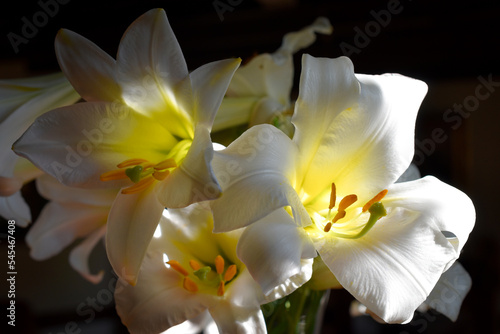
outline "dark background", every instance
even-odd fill
[[[500,156],[500,87],[493,89],[489,96],[470,109],[459,126],[443,118],[447,110],[475,96],[475,88],[481,83],[479,76],[500,82],[500,66],[499,27],[500,3],[493,1],[459,1],[401,0],[398,13],[392,14],[387,25],[376,24],[375,17],[392,1],[283,1],[270,4],[265,1],[233,0],[233,10],[225,12],[221,21],[212,1],[98,1],[66,0],[26,44],[20,44],[16,54],[7,36],[10,32],[22,35],[23,17],[31,22],[41,7],[37,1],[4,2],[0,14],[0,79],[25,77],[58,71],[53,49],[53,41],[58,28],[66,28],[80,33],[114,56],[121,36],[130,23],[141,14],[152,8],[163,7],[182,48],[189,67],[193,69],[207,62],[230,57],[247,59],[256,53],[271,52],[278,48],[285,33],[297,30],[311,23],[319,16],[328,17],[335,29],[331,36],[319,36],[315,44],[304,51],[314,56],[337,57],[346,53],[339,45],[350,45],[359,49],[350,55],[357,73],[374,74],[396,72],[423,80],[429,85],[429,92],[421,108],[416,127],[417,149],[420,153],[415,159],[423,175],[432,174],[466,192],[474,201],[477,212],[476,226],[459,260],[472,276],[473,286],[463,305],[458,321],[454,323],[436,313],[420,314],[407,326],[379,325],[367,317],[350,317],[349,308],[352,298],[346,291],[332,291],[323,327],[325,333],[500,333],[499,245],[500,225],[498,214]],[[106,263],[102,247],[93,253],[92,264],[96,271],[105,266],[106,274],[101,285],[95,286],[85,281],[70,269],[67,261],[68,251],[43,263],[29,259],[28,250],[20,239],[25,232],[18,227],[16,250],[18,272],[16,285],[17,319],[19,333],[57,333],[65,331],[65,324],[74,321],[83,333],[120,333],[124,331],[114,311],[112,301],[106,299],[114,277]],[[89,321],[90,313],[77,312],[78,305],[100,299],[106,307],[95,309],[95,320]],[[33,215],[37,215],[43,202],[35,197],[33,185],[28,185],[23,192],[33,204]],[[431,139],[435,129],[443,129],[439,142]],[[296,83],[300,72],[300,52],[296,57]],[[359,31],[370,33],[367,40],[360,40]],[[6,242],[1,242],[2,254],[6,254]]]

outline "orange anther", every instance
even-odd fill
[[[174,159],[170,158],[160,162],[158,164],[154,165],[154,169],[157,170],[163,170],[169,168],[177,167],[177,165]]]
[[[224,281],[227,282],[233,279],[236,274],[237,270],[236,264],[235,266],[234,264],[229,266],[224,275]]]
[[[339,207],[338,212],[345,211],[346,207],[347,208],[355,202],[357,201],[357,197],[355,194],[351,194],[344,197],[339,204]]]
[[[224,296],[225,290],[225,285],[224,281],[221,281],[219,284],[217,291],[217,295],[220,296]]]
[[[374,203],[379,202],[385,197],[388,192],[388,190],[386,189],[384,189],[375,196],[363,206],[362,211],[363,212],[365,212],[369,210],[369,209]]]
[[[152,175],[156,180],[161,181],[165,179],[170,173],[168,170],[163,171],[155,170]]]
[[[143,179],[135,184],[129,187],[122,189],[121,193],[124,194],[131,194],[140,192],[144,190],[150,186],[155,180],[153,177],[148,177]]]
[[[101,174],[100,176],[100,180],[104,182],[105,181],[109,181],[114,180],[125,179],[129,177],[125,174],[125,170],[119,169],[121,170],[115,170]]]
[[[190,292],[196,292],[198,291],[198,287],[196,283],[188,277],[185,277],[183,281],[183,285],[184,289]]]
[[[215,259],[215,263],[217,274],[222,274],[224,271],[224,260],[219,254]]]
[[[192,260],[189,261],[189,264],[190,266],[194,271],[198,270],[202,267],[200,263],[197,261],[192,259]]]
[[[185,276],[189,275],[188,274],[187,270],[185,270],[179,262],[175,260],[171,260],[165,263],[169,264],[174,270],[175,270],[181,274]]]
[[[329,207],[330,211],[334,206],[335,208],[336,198],[336,187],[334,183],[332,182],[331,188],[330,203]]]
[[[324,230],[324,232],[329,232],[332,226],[332,224],[333,223],[329,222],[325,225]]]
[[[144,162],[147,162],[147,160],[143,159],[133,158],[124,161],[117,165],[118,168],[123,168],[138,165]]]

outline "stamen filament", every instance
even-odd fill
[[[386,189],[384,189],[375,196],[363,206],[362,211],[363,212],[365,212],[369,210],[369,209],[374,203],[379,202],[385,197],[388,192],[388,190]]]
[[[162,170],[170,168],[177,167],[177,165],[174,159],[170,158],[171,159],[167,159],[155,165],[154,164],[154,169],[158,170]]]
[[[119,170],[115,170],[103,173],[100,177],[100,180],[104,182],[107,181],[123,179],[129,178],[128,177],[125,172],[126,171],[121,169]]]
[[[182,266],[178,261],[174,260],[171,260],[165,263],[169,264],[174,270],[175,270],[185,276],[188,276],[188,271],[182,267]]]
[[[234,264],[229,266],[224,275],[224,281],[228,282],[229,281],[233,279],[236,274],[237,270],[236,264],[235,266]]]
[[[198,291],[198,287],[196,283],[188,277],[185,277],[183,281],[183,285],[184,289],[185,289],[190,292],[196,292]]]
[[[145,162],[147,163],[143,163],[142,165],[145,170],[155,166],[154,164],[150,162]]]
[[[124,161],[117,165],[118,168],[123,168],[138,165],[144,162],[147,162],[147,160],[143,159],[136,158],[132,158]]]
[[[218,255],[215,259],[215,263],[217,274],[221,275],[224,271],[224,258],[223,260],[222,256]]]
[[[332,221],[332,223],[336,223],[339,220],[345,217],[346,213],[345,211],[339,211],[335,216]]]
[[[131,194],[140,192],[149,187],[155,180],[154,178],[150,177],[143,179],[137,183],[129,187],[122,189],[121,193],[124,194]]]
[[[217,291],[217,295],[220,296],[224,296],[225,290],[225,282],[223,281],[222,280],[219,284]]]

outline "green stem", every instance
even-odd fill
[[[262,306],[262,308],[265,318],[268,331],[269,334],[313,334],[316,326],[318,311],[324,312],[320,308],[322,299],[327,291],[319,291],[310,289],[307,284],[286,297]]]

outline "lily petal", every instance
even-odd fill
[[[220,106],[225,93],[234,74],[241,62],[241,59],[230,59],[213,62],[202,66],[197,69],[190,74],[191,84],[194,97],[194,123],[206,127],[210,130],[214,121],[215,116]]]
[[[260,306],[246,307],[238,307],[227,302],[220,302],[214,307],[209,309],[209,311],[216,323],[220,333],[225,333],[246,334],[250,333],[255,334],[263,334],[267,333],[264,318],[260,308]]]
[[[224,232],[245,226],[264,217],[275,210],[290,205],[294,211],[294,216],[299,223],[305,225],[309,224],[310,220],[290,182],[294,179],[293,166],[296,155],[296,148],[290,139],[278,129],[269,125],[260,125],[252,127],[232,143],[224,150],[215,152],[212,165],[223,190],[223,195],[211,204],[214,217],[214,232]],[[228,208],[239,208],[234,210],[228,210]]]
[[[18,226],[27,226],[31,220],[31,214],[29,208],[18,192],[25,183],[38,176],[41,172],[25,159],[20,158],[12,152],[12,145],[38,116],[49,110],[63,105],[75,103],[80,98],[60,72],[56,74],[24,79],[0,80],[0,161],[2,161],[0,168],[0,215],[8,219],[15,219]]]
[[[329,35],[333,32],[333,28],[328,19],[324,17],[318,17],[311,25],[304,28],[296,32],[287,33],[284,37],[281,47],[273,54],[275,58],[282,55],[282,54],[289,55],[293,54],[298,51],[309,46],[314,43],[316,39],[316,34],[314,33],[319,33]]]
[[[354,75],[352,64],[347,58],[327,59],[317,59],[306,55],[303,59],[303,71],[299,96],[293,121],[297,128],[294,140],[298,143],[304,162],[302,168],[307,174],[303,183],[304,190],[313,197],[321,191],[321,185],[335,182],[337,189],[344,195],[351,193],[361,194],[360,201],[366,201],[396,181],[409,165],[413,155],[414,123],[419,106],[427,90],[426,83],[399,75],[384,75],[378,76]],[[316,77],[315,73],[330,73]]]
[[[208,129],[203,126],[197,126],[195,133],[194,140],[185,158],[179,167],[174,170],[167,178],[159,183],[156,187],[159,201],[167,208],[181,208],[197,202],[219,198],[221,190],[215,177],[210,164],[213,156],[213,147]]]
[[[249,97],[247,96],[259,97],[263,97],[267,96],[278,102],[284,106],[288,105],[294,75],[292,55],[299,50],[312,44],[316,39],[315,33],[331,34],[333,29],[328,20],[323,17],[319,17],[313,24],[298,31],[286,34],[283,38],[282,44],[278,50],[272,54],[262,54],[255,57],[237,71],[232,81],[228,90],[228,96]]]
[[[98,241],[102,240],[105,234],[106,230],[106,225],[101,227],[92,233],[82,242],[72,250],[69,257],[69,261],[72,267],[78,272],[86,279],[94,284],[98,284],[102,279],[104,275],[104,271],[102,270],[97,274],[91,274],[88,263],[89,258],[90,254],[94,248]]]
[[[462,303],[470,289],[472,284],[472,280],[470,276],[460,263],[456,262],[445,272],[443,274],[432,291],[424,303],[447,317],[452,321],[456,321],[458,317]]]
[[[434,223],[428,216],[402,208],[388,209],[388,215],[377,222],[371,230],[364,236],[358,239],[342,239],[327,235],[322,239],[313,239],[317,249],[323,260],[344,288],[374,313],[388,323],[405,323],[411,320],[415,310],[427,297],[450,261],[455,258],[455,252],[452,246]]]
[[[180,324],[169,328],[167,331],[163,332],[165,334],[198,334],[202,332],[205,333],[207,326],[216,326],[213,319],[210,315],[208,311],[205,311],[193,319],[187,320]]]
[[[430,220],[443,232],[451,232],[452,236],[446,235],[456,251],[455,259],[458,257],[470,234],[474,226],[475,220],[475,211],[473,203],[469,197],[459,190],[431,176],[426,177],[413,181],[394,184],[389,190],[388,194],[384,201],[389,206],[394,206],[403,207],[409,210],[420,212]]]
[[[36,179],[36,186],[37,190],[41,196],[52,201],[63,203],[79,203],[94,206],[111,207],[112,204],[117,194],[118,189],[85,189],[69,187],[62,184],[53,177],[47,174],[44,174]]]
[[[119,277],[125,280],[130,284],[135,285],[141,264],[146,252],[148,246],[153,236],[162,215],[164,207],[158,201],[152,185],[149,188],[139,193],[133,194],[118,194],[109,213],[107,226],[106,241],[106,247],[109,261],[115,272]]]
[[[115,79],[116,63],[114,59],[92,42],[80,35],[69,30],[63,29],[57,33],[55,44],[55,51],[60,67],[76,91],[87,101],[105,101],[112,102],[121,100],[121,90]]]
[[[227,92],[228,97],[264,97],[269,96],[284,105],[288,104],[290,94],[293,82],[293,60],[290,55],[288,58],[282,59],[280,64],[276,64],[275,60],[271,54],[261,54],[252,59],[249,63],[243,66],[236,72]]]
[[[0,80],[0,98],[1,102],[0,107],[0,122],[6,121],[7,117],[13,114],[27,102],[34,98],[36,98],[48,91],[54,94],[67,93],[65,87],[73,91],[76,97],[75,102],[79,98],[72,88],[70,83],[67,81],[62,72],[52,74],[26,78],[10,79],[6,79]],[[41,108],[29,108],[33,112],[42,112]],[[54,91],[50,88],[57,86],[59,89]],[[47,94],[45,97],[48,98]]]
[[[105,224],[108,211],[108,207],[100,207],[92,206],[76,203],[67,203],[63,204],[56,202],[50,202],[45,206],[36,222],[33,225],[26,235],[26,241],[31,250],[30,253],[31,257],[36,260],[45,260],[57,254],[66,247],[78,238],[86,236]]]
[[[213,125],[212,132],[214,132],[244,124],[249,122],[255,106],[258,105],[260,98],[254,97],[225,97],[223,100],[217,113]]]
[[[57,81],[48,79],[54,85],[47,88],[37,90],[35,96],[28,97],[24,96],[19,98],[23,103],[14,111],[10,110],[11,113],[4,119],[0,125],[0,159],[3,163],[0,167],[0,176],[11,177],[13,174],[13,167],[17,162],[17,157],[12,154],[12,145],[34,121],[37,117],[52,109],[62,106],[75,103],[80,97],[66,80],[58,76]]]
[[[14,172],[11,177],[6,177],[0,176],[0,196],[9,196],[20,190],[24,184],[30,181],[43,174],[43,172],[37,168],[30,162],[26,159],[17,156],[11,151],[7,156],[10,158],[6,161],[4,166],[9,165],[9,161],[15,163],[13,167],[6,167]]]
[[[182,284],[182,278],[176,271],[166,269],[161,252],[150,252],[144,259],[142,270],[149,275],[143,275],[136,286],[130,286],[123,279],[118,280],[115,296],[117,311],[123,323],[127,326],[130,333],[158,333],[185,321],[196,317],[205,311],[208,307],[196,296],[181,288]]]
[[[355,76],[352,63],[347,57],[341,57],[334,59],[327,59],[315,58],[305,54],[302,58],[302,70],[300,80],[299,95],[295,106],[295,110],[292,121],[296,128],[293,140],[298,146],[301,153],[301,166],[305,173],[308,167],[317,153],[325,136],[333,122],[341,112],[355,105],[359,97],[360,85]]]
[[[118,71],[117,78],[123,92],[123,98],[127,104],[141,113],[158,118],[169,131],[182,138],[191,138],[193,130],[191,124],[192,111],[186,106],[178,105],[182,101],[177,99],[175,92],[182,85],[184,80],[189,80],[187,66],[181,50],[163,9],[152,9],[133,22],[125,33],[120,43],[117,56]]]
[[[115,169],[117,164],[127,159],[140,157],[152,161],[161,161],[164,157],[167,150],[175,145],[176,139],[155,121],[136,112],[124,105],[99,102],[86,102],[53,110],[39,117],[13,146],[15,152],[31,161],[38,167],[47,173],[53,176],[66,185],[80,187],[101,187],[116,188],[125,184],[123,180],[104,182],[100,181],[100,175]]]
[[[16,225],[23,227],[27,227],[31,221],[31,215],[30,208],[24,200],[22,196],[20,191],[19,191],[7,197],[0,197],[0,212],[1,216],[8,220],[12,219],[16,221]]]
[[[297,226],[294,222],[293,218],[283,209],[279,209],[260,220],[247,227],[243,233],[238,243],[237,250],[238,256],[247,267],[252,276],[260,285],[265,295],[283,282],[296,275],[302,271],[301,259],[313,258],[317,255],[314,246],[302,227]]]

